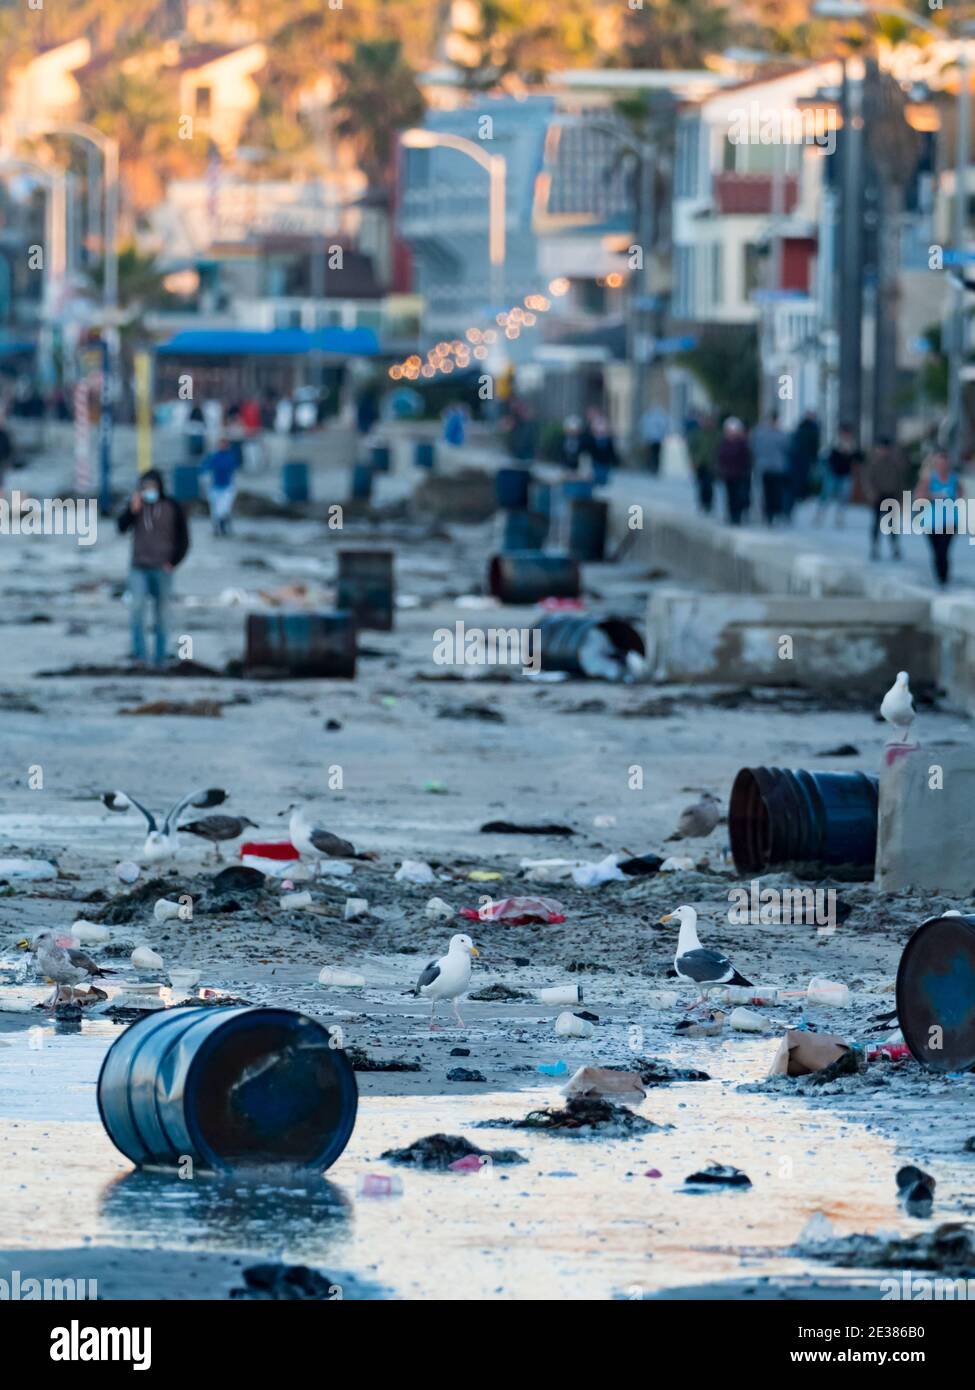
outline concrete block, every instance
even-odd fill
[[[880,783],[878,837],[875,883],[881,891],[892,892],[910,889],[953,893],[967,900],[975,891],[975,856],[971,853],[975,829],[975,748],[926,749],[922,746],[916,749],[886,748]]]
[[[874,692],[881,697],[898,669],[909,669],[915,689],[935,679],[935,644],[927,625],[928,605],[924,602],[796,597],[785,595],[704,594],[663,587],[651,594],[647,624],[648,661],[655,680],[677,682],[723,684],[799,685],[807,689]],[[791,638],[791,649],[782,641]]]

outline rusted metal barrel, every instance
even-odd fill
[[[915,931],[902,953],[896,980],[897,1018],[907,1046],[918,1061],[937,1072],[959,1072],[975,1069],[975,915],[931,918]]]
[[[354,678],[356,669],[356,627],[352,613],[345,611],[319,613],[297,612],[249,613],[246,620],[245,674],[251,676]]]
[[[113,1044],[103,1062],[97,1084],[98,1108],[104,1127],[117,1148],[137,1166],[176,1168],[188,1158],[203,1171],[226,1172],[249,1166],[281,1165],[324,1172],[340,1156],[353,1132],[357,1109],[357,1086],[351,1064],[324,1024],[286,1008],[174,1008],[147,1015],[132,1024]]]
[[[339,550],[338,558],[337,608],[351,612],[358,627],[382,631],[392,630],[394,617],[394,552],[387,550]]]
[[[873,876],[876,853],[878,810],[878,779],[862,772],[813,772],[805,770],[757,767],[740,769],[733,784],[729,807],[729,838],[735,866],[740,873],[758,874],[776,866],[795,865],[843,870],[843,876],[864,880]]]
[[[604,560],[608,518],[608,502],[599,499],[578,497],[569,501],[568,524],[568,550],[570,555],[581,562],[600,562]]]
[[[589,615],[557,614],[544,617],[540,624],[541,669],[611,679],[621,679],[627,672],[626,656],[631,652],[642,658],[645,654],[644,642],[634,626],[626,620],[616,617],[596,617]]]
[[[505,510],[501,513],[499,546],[502,552],[534,551],[540,549],[544,543],[549,529],[548,519],[545,515],[525,509]]]
[[[534,604],[547,597],[577,598],[580,593],[580,574],[578,564],[569,556],[544,553],[540,551],[523,551],[495,555],[490,559],[488,569],[488,591],[504,604]]]

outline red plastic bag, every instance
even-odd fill
[[[513,897],[497,900],[490,900],[479,909],[461,908],[460,915],[471,921],[490,922],[503,921],[510,925],[524,925],[533,923],[558,924],[565,922],[566,917],[561,904],[554,900],[529,897]]]

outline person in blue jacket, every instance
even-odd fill
[[[229,536],[232,511],[237,490],[235,480],[236,473],[241,464],[240,452],[224,437],[219,440],[217,449],[206,457],[201,466],[201,473],[209,473],[208,498],[212,528],[215,536]]]

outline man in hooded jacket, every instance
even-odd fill
[[[173,572],[185,557],[189,548],[189,535],[185,515],[179,503],[166,495],[162,476],[157,470],[151,469],[141,475],[137,488],[117,522],[119,532],[132,532],[132,554],[128,588],[131,602],[131,661],[143,665],[146,659],[145,617],[150,600],[154,609],[154,664],[159,667],[166,663],[168,642],[167,613]]]

